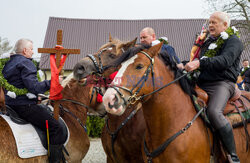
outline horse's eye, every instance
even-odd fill
[[[114,59],[115,57],[116,59],[116,55],[112,53],[111,54],[110,52],[109,57]]]
[[[136,66],[137,71],[138,70],[143,68],[143,66],[144,65],[140,64]]]

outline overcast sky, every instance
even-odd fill
[[[205,0],[0,0],[0,37],[8,39],[12,46],[13,46],[18,39],[23,38],[28,38],[34,41],[34,51],[37,55],[37,48],[43,46],[46,31],[49,17],[83,18],[86,19],[168,19],[203,18],[207,18],[210,16],[205,12],[206,6]]]

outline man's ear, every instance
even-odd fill
[[[156,36],[157,35],[153,34],[152,35],[153,40],[156,40]]]
[[[27,52],[27,48],[24,48],[22,52],[25,56]]]
[[[228,23],[227,22],[223,22],[223,24],[226,30],[228,27]]]

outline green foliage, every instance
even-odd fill
[[[92,116],[87,116],[86,126],[87,128],[87,132],[88,136],[93,137],[100,137],[101,135],[102,129],[104,126],[105,122],[104,118],[99,118],[101,117],[90,115]]]
[[[215,44],[218,46],[214,49],[210,49],[203,55],[208,57],[211,58],[209,57],[214,57],[218,51],[220,49],[221,49],[225,41],[222,37],[219,37],[216,42]],[[239,33],[238,31],[234,32],[234,30],[230,27],[225,31],[228,35],[228,37],[229,37],[235,34],[238,38],[239,37]]]
[[[0,55],[2,55],[2,54],[7,52],[13,48],[9,45],[9,41],[5,38],[2,39],[0,36]]]
[[[24,95],[28,93],[28,90],[25,88],[21,89],[17,88],[13,85],[9,84],[7,80],[4,77],[2,73],[2,71],[5,65],[10,59],[11,58],[3,58],[5,59],[0,59],[0,85],[2,86],[8,91],[14,92],[17,96],[22,95]],[[37,77],[40,82],[41,79],[39,75],[39,73],[37,73]],[[34,61],[33,63],[35,64]]]

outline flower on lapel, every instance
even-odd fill
[[[214,43],[211,43],[208,48],[209,49],[214,49],[218,46]]]
[[[221,38],[224,40],[228,39],[229,36],[228,33],[224,32],[221,32]]]
[[[232,28],[235,34],[238,30],[238,28],[237,30],[235,26],[230,27]]]

